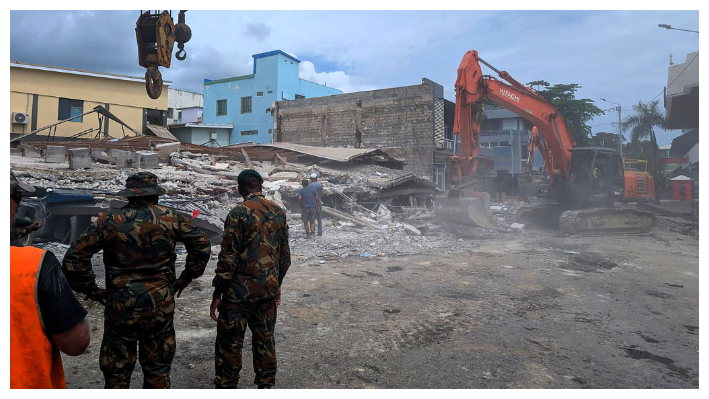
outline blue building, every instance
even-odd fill
[[[299,78],[299,60],[279,50],[253,55],[253,74],[216,80],[204,79],[204,99],[203,124],[233,124],[234,128],[230,140],[230,144],[253,141],[257,143],[270,143],[273,139],[273,117],[266,110],[271,107],[273,102],[342,94],[340,90],[305,80]]]

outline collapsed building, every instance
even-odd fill
[[[18,216],[34,220],[45,220],[45,225],[30,238],[39,241],[54,241],[66,244],[74,241],[98,213],[125,205],[125,200],[115,194],[123,185],[126,177],[137,170],[149,170],[157,175],[168,194],[161,198],[161,203],[174,207],[190,217],[209,235],[213,243],[219,243],[225,217],[234,203],[240,201],[235,179],[240,171],[246,168],[257,169],[264,177],[264,193],[288,211],[292,218],[298,219],[300,212],[297,197],[303,179],[315,172],[323,183],[324,216],[339,219],[358,226],[373,227],[377,219],[385,220],[393,214],[408,217],[429,215],[434,198],[440,193],[435,184],[403,169],[402,162],[377,149],[324,148],[282,143],[266,144],[244,144],[219,148],[183,143],[159,136],[138,136],[119,139],[106,139],[24,143],[11,151],[13,168],[22,179],[38,188],[38,192],[23,202]]]
[[[274,141],[326,147],[377,148],[404,162],[404,169],[433,182],[443,191],[451,188],[451,176],[456,175],[448,158],[452,155],[459,155],[461,151],[460,137],[453,134],[455,104],[443,98],[443,86],[423,77],[421,85],[416,85],[311,98],[275,102],[272,108]],[[510,196],[522,195],[531,196],[537,184],[522,178],[528,158],[528,145],[532,127],[526,120],[505,109],[493,104],[485,104],[484,113],[486,118],[481,129],[480,146],[478,150],[478,172],[482,190],[489,192],[494,198],[500,192]],[[544,164],[538,149],[533,168],[539,170]]]
[[[416,85],[287,101],[277,101],[271,109],[273,120],[274,142],[283,142],[322,147],[374,148],[382,150],[404,163],[404,170],[414,173],[418,177],[434,182],[442,190],[448,189],[450,182],[451,169],[448,159],[455,149],[445,142],[452,129],[453,113],[452,103],[443,98],[443,86],[425,78],[420,85]],[[480,155],[479,168],[483,171],[493,166],[488,152],[482,151]]]

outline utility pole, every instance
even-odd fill
[[[619,151],[621,159],[623,158],[623,150],[622,152],[623,140],[624,138],[622,134],[621,115],[621,104],[601,98],[601,100],[607,102],[612,103],[617,105],[616,109],[618,112],[618,127],[619,133],[618,131],[619,139]]]
[[[621,122],[621,105],[618,105],[617,109],[618,113],[618,119],[619,139],[619,145],[620,149],[619,150],[621,159],[623,159],[623,152],[622,148],[623,144],[622,127]]]

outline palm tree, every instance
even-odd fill
[[[658,107],[659,100],[655,100],[648,103],[640,101],[633,106],[634,113],[625,118],[622,128],[623,132],[631,130],[631,145],[638,146],[641,140],[648,139],[650,140],[651,151],[650,168],[655,184],[655,203],[659,203],[658,192],[659,185],[657,175],[657,152],[659,151],[654,130],[655,127],[666,129],[666,123],[665,117]]]

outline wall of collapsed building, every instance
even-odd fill
[[[443,113],[435,113],[435,100],[443,97],[443,87],[425,78],[420,85],[345,94],[325,97],[276,102],[272,110],[274,118],[274,141],[325,147],[383,148],[391,155],[404,160],[404,169],[428,180],[433,180],[434,132],[437,118],[442,119]]]

